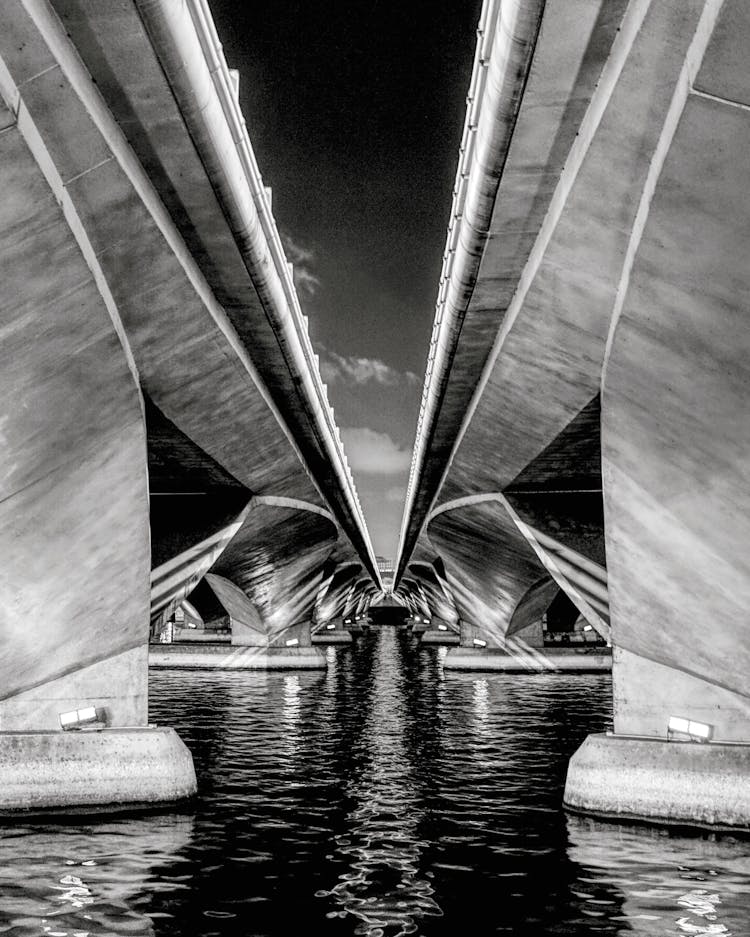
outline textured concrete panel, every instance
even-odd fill
[[[570,761],[563,802],[570,808],[613,818],[640,819],[702,826],[750,829],[750,747],[742,746],[625,738],[591,734]]]
[[[750,189],[750,113],[703,97],[689,97],[650,208],[606,370],[602,407],[602,429],[608,559],[614,642],[637,655],[690,673],[747,698],[750,646],[747,640],[747,611],[750,606],[750,516],[745,508],[750,444],[746,411],[750,355],[746,312],[750,304],[746,249],[749,215],[746,199],[737,195]]]
[[[25,700],[59,692],[44,685],[87,666],[107,660],[147,642],[149,545],[145,428],[138,389],[112,318],[51,191],[17,128],[0,135],[0,264],[5,295],[0,354],[0,392],[8,403],[2,419],[3,463],[0,522],[3,562],[0,577],[0,681],[5,700],[23,693]],[[143,686],[113,717],[137,724],[147,720]],[[31,726],[44,727],[51,717],[42,704],[34,716]],[[120,683],[124,696],[132,692]]]
[[[149,728],[70,732],[0,733],[0,771],[3,781],[0,791],[0,811],[32,811],[58,807],[105,807],[173,801],[195,794],[196,780],[190,752],[171,728]]]

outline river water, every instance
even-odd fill
[[[567,759],[588,732],[606,729],[610,716],[611,678],[597,675],[443,675],[438,649],[419,649],[408,635],[388,628],[345,649],[330,650],[327,674],[154,672],[151,679],[151,719],[175,726],[194,754],[200,797],[180,809],[100,820],[9,824],[0,828],[0,934],[69,937],[156,935],[279,935],[467,935],[750,935],[750,843],[730,837],[694,836],[568,817],[560,808]]]

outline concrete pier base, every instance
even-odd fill
[[[132,806],[177,801],[196,793],[196,778],[191,754],[172,728],[141,727],[83,731],[40,731],[0,733],[0,812],[37,811],[58,808],[94,808]]]
[[[330,630],[323,629],[312,634],[311,639],[313,645],[343,645],[352,643],[353,637],[349,630],[340,629]],[[355,633],[362,633],[362,628]]]
[[[750,831],[750,745],[726,743],[701,743],[598,734],[588,736],[570,761],[564,796],[564,805],[573,810],[606,818],[643,820],[682,825]]]
[[[297,670],[326,669],[327,662],[324,650],[312,647],[268,647],[209,645],[184,645],[169,644],[150,646],[149,667],[157,669],[212,669],[235,670]]]
[[[456,647],[449,650],[444,658],[443,665],[445,669],[494,672],[521,673],[546,672],[573,673],[589,673],[610,672],[612,668],[611,649],[602,647],[592,648],[534,648],[525,653],[511,654],[501,649]]]
[[[444,631],[436,629],[431,629],[421,633],[421,643],[424,645],[459,645],[460,641],[460,635],[456,632],[450,630]]]

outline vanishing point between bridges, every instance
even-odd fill
[[[448,221],[402,519],[394,556],[377,554],[321,370],[325,348],[312,343],[304,293],[253,149],[253,122],[240,105],[243,76],[227,61],[210,0],[5,0],[0,6],[0,478],[0,931],[13,935],[334,934],[686,934],[750,935],[750,319],[750,4],[744,0],[483,0],[462,126],[455,127],[453,195],[440,208]]]

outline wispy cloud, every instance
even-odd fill
[[[403,372],[391,367],[381,360],[376,358],[349,356],[344,356],[324,348],[321,363],[321,375],[328,384],[339,382],[350,383],[362,385],[371,382],[386,386],[394,387],[404,382],[411,385],[416,385],[419,380],[417,375],[410,371]]]
[[[367,427],[343,428],[341,433],[350,466],[355,471],[369,474],[392,475],[407,471],[411,463],[411,452],[398,447],[388,434],[375,431]]]
[[[289,234],[283,234],[282,239],[287,258],[293,265],[293,276],[295,285],[300,292],[305,292],[310,295],[314,295],[321,286],[321,282],[315,271],[315,264],[316,258],[315,251],[311,248],[303,245],[296,241]]]

